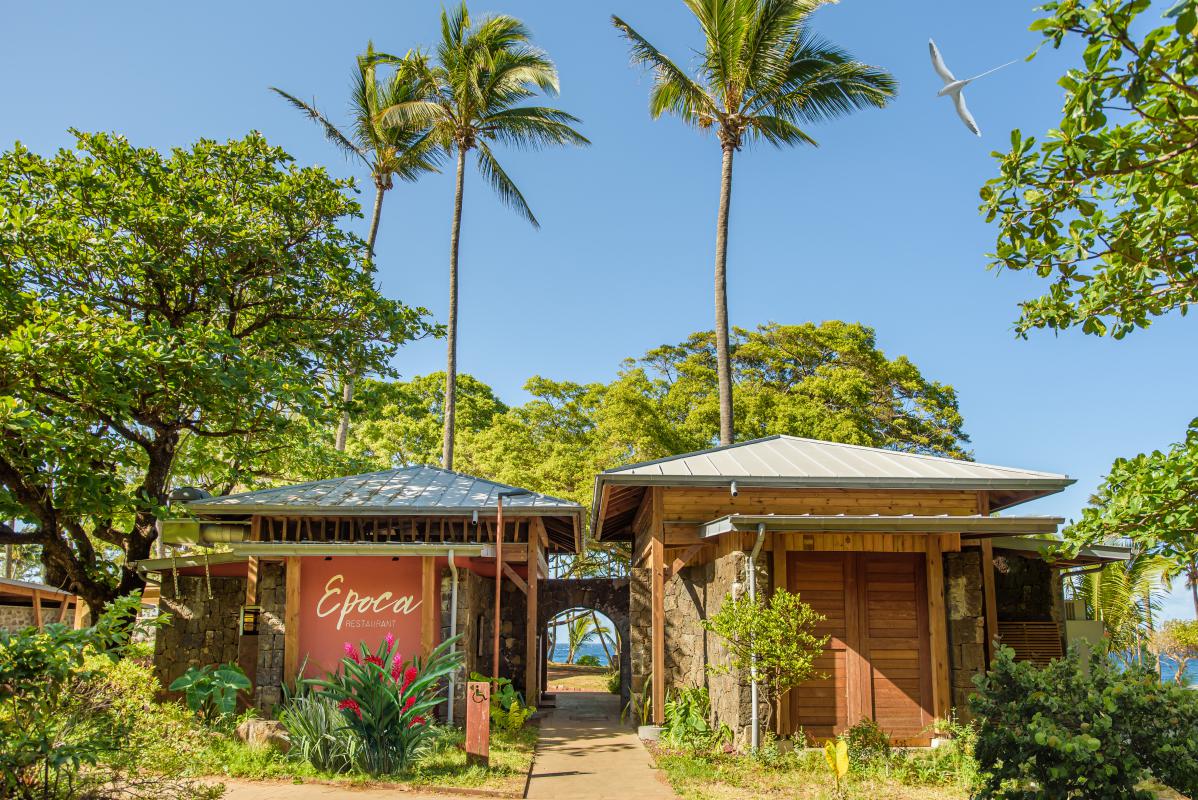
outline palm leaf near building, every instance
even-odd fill
[[[855,60],[850,54],[810,33],[807,17],[820,3],[809,0],[683,0],[700,25],[704,40],[701,60],[695,75],[688,73],[621,18],[613,15],[613,24],[629,42],[633,61],[654,71],[654,83],[650,96],[650,112],[654,119],[668,113],[701,130],[715,132],[723,154],[715,250],[715,328],[720,407],[720,444],[731,444],[734,438],[732,383],[726,279],[728,233],[734,156],[746,144],[760,142],[779,147],[817,144],[805,126],[866,108],[884,106],[896,93],[896,81],[886,72]]]
[[[349,106],[352,125],[344,131],[315,106],[277,87],[270,87],[273,91],[319,126],[326,137],[351,160],[359,162],[369,170],[375,191],[367,242],[369,253],[373,260],[385,194],[393,188],[395,179],[413,182],[426,173],[436,171],[439,154],[426,126],[402,123],[382,125],[377,118],[381,110],[415,98],[420,86],[408,71],[398,69],[388,78],[380,79],[378,68],[385,57],[375,52],[372,44],[368,43],[366,52],[357,57]],[[353,399],[357,368],[350,363],[343,377],[342,399],[344,406],[335,439],[336,450],[344,451],[350,423],[350,404]]]
[[[415,97],[383,107],[377,118],[381,124],[427,129],[440,150],[456,159],[456,183],[451,235],[447,358],[442,465],[448,470],[453,468],[457,365],[459,245],[464,197],[466,161],[472,151],[476,156],[478,169],[502,201],[534,226],[539,224],[523,194],[499,162],[493,146],[500,144],[532,149],[590,142],[572,127],[580,120],[561,110],[525,104],[539,94],[557,94],[558,74],[549,56],[531,44],[531,34],[521,21],[502,14],[473,21],[464,4],[441,15],[441,40],[431,55],[417,52],[399,61],[400,72],[412,75],[418,88]]]

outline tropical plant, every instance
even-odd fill
[[[605,688],[611,694],[620,694],[622,687],[622,678],[620,669],[618,663],[605,675]]]
[[[1194,175],[1198,165],[1194,120],[1198,115],[1198,91],[1191,76],[1198,72],[1198,48],[1194,47],[1196,0],[1174,0],[1159,5],[1143,0],[1055,0],[1040,7],[1045,15],[1031,25],[1053,48],[1065,48],[1081,61],[1058,81],[1064,92],[1063,116],[1041,142],[1014,130],[1009,153],[998,154],[1000,174],[981,189],[982,211],[999,229],[991,269],[1027,272],[1052,281],[1043,295],[1023,303],[1016,330],[1025,336],[1031,329],[1080,327],[1085,333],[1119,338],[1169,312],[1185,313],[1198,299],[1198,204],[1193,203]],[[1147,16],[1164,10],[1165,18],[1154,24]]]
[[[707,687],[685,687],[673,689],[668,695],[664,706],[662,731],[659,740],[668,747],[691,749],[709,749],[732,738],[731,730],[725,724],[713,729],[709,721],[711,714],[709,694]]]
[[[558,90],[558,72],[545,53],[531,45],[531,34],[521,21],[506,15],[489,16],[473,23],[464,2],[455,9],[441,11],[441,38],[432,61],[420,52],[398,61],[400,72],[411,75],[417,86],[414,98],[388,106],[377,116],[381,124],[430,130],[431,141],[456,159],[456,182],[451,234],[447,359],[442,464],[447,469],[453,469],[456,399],[458,298],[458,259],[467,154],[476,151],[478,168],[502,201],[535,226],[539,225],[523,195],[499,163],[491,146],[498,143],[531,149],[571,144],[584,145],[590,142],[570,126],[579,120],[563,111],[543,106],[520,105],[540,93],[555,94]]]
[[[247,692],[252,688],[252,684],[243,669],[234,662],[219,665],[189,666],[185,673],[174,680],[168,687],[170,691],[183,692],[188,709],[204,718],[215,719],[232,715],[235,711],[239,694]]]
[[[825,618],[801,600],[799,595],[780,588],[774,591],[768,600],[752,599],[746,594],[737,597],[729,596],[714,615],[703,621],[703,627],[721,637],[728,651],[728,660],[723,663],[713,663],[707,668],[714,674],[731,675],[741,683],[748,683],[755,675],[768,707],[788,690],[802,683],[814,674],[814,661],[823,651],[829,640],[828,636],[819,637],[814,634],[815,625]]]
[[[598,656],[591,654],[587,654],[578,657],[574,662],[577,666],[598,667],[602,666],[602,665]]]
[[[650,114],[655,118],[669,112],[701,130],[714,130],[723,154],[715,252],[715,327],[721,445],[734,442],[731,352],[727,311],[726,264],[734,154],[746,143],[763,142],[777,147],[816,143],[802,126],[847,114],[863,108],[884,106],[896,93],[896,82],[888,73],[854,60],[849,54],[812,34],[807,25],[809,14],[823,2],[819,0],[683,0],[702,28],[704,43],[697,75],[693,77],[618,17],[612,17],[613,24],[630,43],[633,61],[654,70],[654,84],[650,97]]]
[[[826,763],[833,778],[835,794],[838,800],[842,800],[845,796],[845,788],[844,784],[850,765],[848,745],[844,739],[840,738],[825,743],[824,754]]]
[[[1118,667],[1106,658],[1091,657],[1083,666],[1081,650],[1073,646],[1067,655],[1042,667],[1030,662],[1016,661],[1012,649],[1001,647],[989,672],[974,679],[978,689],[969,702],[979,724],[975,754],[981,773],[977,798],[1069,798],[1096,797],[1151,798],[1141,783],[1150,776],[1179,791],[1189,793],[1198,787],[1198,695],[1174,685],[1162,684],[1155,673],[1138,666]]]
[[[846,730],[841,736],[847,745],[852,767],[858,770],[865,769],[877,763],[883,763],[889,759],[891,751],[890,736],[871,718],[865,717]]]
[[[417,98],[418,85],[405,70],[397,70],[388,78],[381,80],[377,74],[381,59],[369,42],[366,52],[358,56],[353,80],[350,104],[352,127],[344,132],[316,107],[277,87],[270,88],[317,124],[328,139],[349,158],[359,161],[369,170],[375,190],[371,219],[366,242],[369,255],[373,260],[385,193],[393,188],[395,178],[412,183],[425,173],[437,170],[438,151],[424,126],[403,123],[383,125],[378,118],[382,110]],[[350,365],[343,376],[342,398],[343,406],[335,440],[335,450],[345,451],[357,366]]]
[[[309,450],[325,451],[313,429],[334,426],[336,400],[325,381],[352,354],[370,371],[390,373],[390,359],[402,343],[428,330],[426,312],[380,296],[364,243],[339,225],[360,208],[322,168],[298,168],[290,156],[256,134],[224,143],[203,140],[167,153],[133,146],[119,135],[75,133],[76,144],[45,158],[18,145],[0,156],[0,470],[0,519],[21,518],[20,531],[0,531],[0,543],[39,546],[48,581],[78,593],[97,614],[115,597],[142,590],[146,581],[133,565],[149,557],[171,486],[188,482],[181,453],[208,453],[203,462],[213,481],[227,487],[278,476],[279,453],[310,433]],[[289,470],[310,478],[331,463],[316,457]]]
[[[1130,659],[1142,662],[1153,626],[1153,615],[1159,612],[1164,595],[1164,580],[1170,566],[1166,558],[1139,553],[1129,561],[1109,564],[1099,570],[1072,578],[1074,598],[1084,600],[1090,618],[1104,622],[1104,641],[1090,644],[1104,646],[1107,653],[1123,661]]]
[[[359,760],[359,740],[352,729],[345,724],[345,720],[336,700],[319,692],[304,692],[287,700],[279,712],[279,720],[287,730],[290,743],[289,754],[310,764],[317,769],[325,772],[342,773],[350,771]]]
[[[490,718],[495,727],[510,733],[518,731],[537,710],[534,706],[525,705],[525,696],[516,690],[511,680],[507,678],[492,678],[473,671],[470,675],[470,681],[490,682],[493,687],[490,698]]]
[[[579,613],[569,620],[566,625],[568,642],[567,663],[576,663],[576,656],[578,649],[596,638],[598,634],[593,616],[588,613]]]
[[[1187,684],[1188,668],[1191,663],[1198,662],[1198,621],[1169,620],[1153,635],[1150,646],[1159,657],[1171,659],[1176,667],[1175,682],[1179,684]]]
[[[459,637],[450,638],[437,645],[426,659],[414,658],[405,663],[395,647],[394,637],[390,634],[372,651],[363,643],[357,648],[347,642],[338,670],[324,679],[308,680],[309,685],[323,689],[341,712],[346,725],[358,740],[357,768],[372,776],[395,774],[412,764],[429,742],[431,713],[445,699],[441,690],[444,679],[463,666],[464,655],[455,648]]]

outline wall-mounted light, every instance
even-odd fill
[[[732,497],[737,497],[739,493],[737,482],[733,481],[730,486],[730,492]]]

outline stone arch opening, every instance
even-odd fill
[[[541,582],[538,600],[538,631],[545,633],[551,620],[572,609],[596,610],[610,620],[615,629],[615,634],[619,642],[619,666],[621,678],[621,701],[626,704],[630,695],[631,671],[629,593],[629,578],[584,578],[580,579],[548,579]],[[548,635],[541,650],[542,691],[546,686],[548,651]]]

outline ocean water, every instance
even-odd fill
[[[607,666],[609,662],[606,654],[602,646],[596,642],[584,644],[577,649],[575,653],[575,660],[584,655],[592,655],[596,657],[601,665]],[[564,663],[568,654],[568,645],[559,641],[556,648],[551,655],[550,660],[559,663]]]

